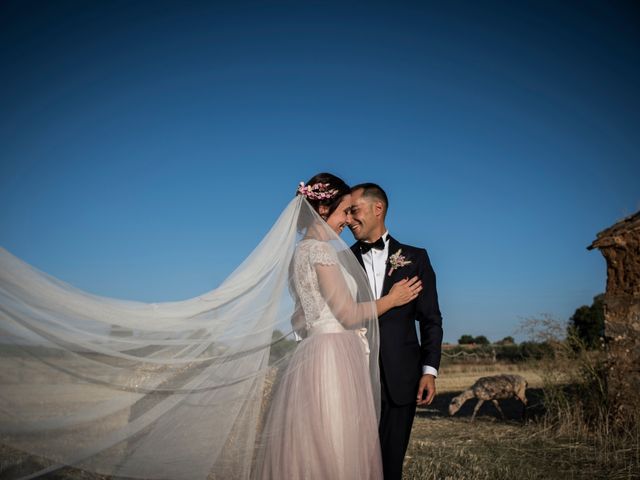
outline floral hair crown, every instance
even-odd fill
[[[297,193],[304,196],[308,199],[313,200],[325,200],[333,198],[339,191],[336,189],[329,189],[330,185],[329,183],[324,184],[322,183],[317,183],[313,185],[305,185],[304,182],[300,182],[297,191]]]

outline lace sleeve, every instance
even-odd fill
[[[339,264],[336,252],[330,245],[325,242],[314,242],[309,251],[309,257],[311,265],[319,264],[327,266],[335,265]]]

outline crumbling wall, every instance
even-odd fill
[[[640,411],[640,211],[598,234],[597,238],[589,248],[598,248],[606,260],[607,266],[607,287],[605,295],[605,331],[607,350],[607,380],[609,403],[614,407],[617,419],[623,421],[628,418],[636,417]]]

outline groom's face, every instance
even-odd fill
[[[377,235],[383,220],[380,202],[373,198],[362,196],[364,190],[359,189],[351,193],[351,221],[348,226],[356,240],[374,241],[378,238],[370,238]]]

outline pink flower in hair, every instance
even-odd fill
[[[304,182],[300,182],[297,190],[298,194],[305,196],[308,200],[324,200],[333,198],[338,193],[338,189],[333,189],[329,190],[330,184],[317,183],[312,185],[305,185]]]

